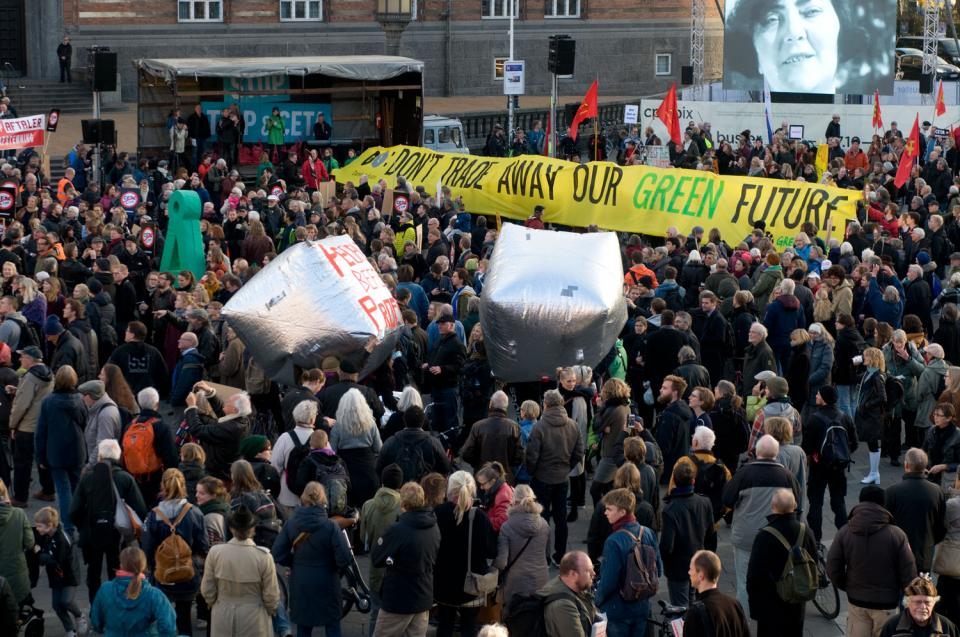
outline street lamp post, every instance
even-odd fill
[[[376,11],[376,19],[380,24],[386,36],[386,54],[394,56],[399,56],[402,34],[411,19],[411,0],[377,0]]]

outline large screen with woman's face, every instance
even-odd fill
[[[896,21],[896,0],[726,0],[724,46],[724,88],[736,90],[762,90],[765,79],[772,92],[872,94],[877,89],[883,94],[892,94],[896,62],[894,53]]]

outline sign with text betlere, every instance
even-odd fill
[[[523,95],[525,92],[525,69],[523,60],[507,60],[504,64],[504,81],[503,88],[504,95]]]

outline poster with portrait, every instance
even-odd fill
[[[763,90],[765,79],[772,92],[827,94],[871,94],[878,89],[883,96],[892,94],[896,63],[895,54],[896,0],[726,0],[725,9],[723,87],[729,90]]]

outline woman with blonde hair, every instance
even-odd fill
[[[507,511],[507,519],[501,528],[497,542],[498,548],[494,566],[500,570],[502,583],[498,593],[498,598],[504,606],[504,610],[507,614],[511,600],[517,594],[532,594],[546,585],[549,576],[546,556],[549,538],[549,524],[541,517],[542,509],[529,485],[518,485],[514,491],[511,503]]]
[[[880,440],[882,436],[882,426],[888,416],[887,403],[887,396],[884,379],[885,365],[884,354],[879,348],[871,347],[863,351],[862,362],[866,369],[859,386],[859,397],[854,420],[857,430],[858,438],[868,445],[869,471],[861,481],[861,484],[879,484]]]
[[[161,481],[161,502],[151,510],[143,524],[141,546],[147,557],[152,576],[150,581],[163,592],[174,606],[176,614],[177,634],[193,635],[191,611],[193,601],[199,589],[200,577],[199,561],[210,549],[203,514],[186,500],[186,483],[183,475],[177,468],[164,471]],[[176,533],[190,547],[194,560],[193,573],[183,580],[184,573],[168,573],[158,569],[155,560],[157,549],[165,539],[173,533],[175,528]]]
[[[594,428],[600,440],[600,459],[589,491],[595,508],[604,494],[609,490],[618,467],[623,461],[623,443],[629,432],[627,427],[630,420],[630,386],[618,379],[609,379],[603,385],[600,396],[601,406],[594,421]]]
[[[95,632],[112,637],[139,637],[143,635],[157,635],[161,637],[171,637],[179,633],[173,607],[161,591],[151,585],[147,577],[147,557],[139,547],[128,547],[120,553],[119,569],[115,578],[104,584],[97,593],[90,611],[90,626]]]
[[[460,618],[460,634],[464,637],[474,637],[477,631],[476,620],[479,608],[486,604],[486,599],[464,593],[464,585],[469,561],[470,572],[482,575],[489,570],[488,562],[497,556],[497,538],[487,517],[475,509],[474,504],[476,497],[476,484],[472,475],[464,471],[456,471],[450,476],[447,487],[447,501],[435,509],[441,540],[434,575],[434,598],[439,607],[437,637],[452,637],[458,614]]]
[[[348,493],[348,505],[359,508],[376,493],[379,483],[376,467],[376,457],[380,452],[382,443],[379,430],[372,411],[363,394],[357,388],[352,388],[343,395],[338,404],[336,415],[336,424],[332,429],[330,435],[330,445],[347,467],[350,478]]]
[[[21,307],[20,312],[29,322],[34,324],[39,330],[42,330],[47,316],[47,301],[43,294],[41,294],[34,279],[26,276],[19,276],[14,281],[14,291],[21,303]]]

